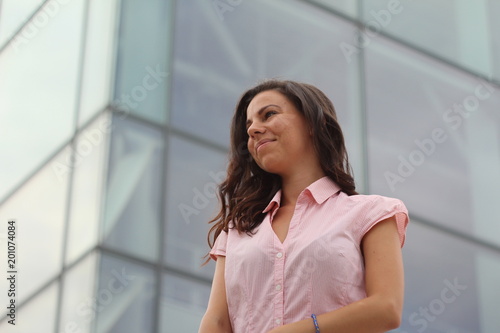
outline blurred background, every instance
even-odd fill
[[[229,126],[234,107],[241,93],[264,78],[286,78],[315,84],[334,101],[346,138],[359,192],[401,198],[409,208],[411,220],[404,249],[406,292],[402,326],[396,332],[497,333],[500,328],[500,99],[500,1],[494,0],[365,0],[272,0],[0,0],[0,255],[2,275],[7,275],[7,221],[16,220],[17,263],[16,326],[10,325],[6,316],[8,281],[0,277],[0,332],[122,332],[196,332],[208,301],[214,264],[200,267],[207,250],[208,221],[216,211],[215,187],[224,177],[229,141]]]

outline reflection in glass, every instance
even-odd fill
[[[17,301],[22,302],[59,273],[61,269],[65,215],[67,202],[69,169],[70,149],[68,148],[59,154],[25,184],[5,202],[0,207],[0,220],[15,219],[18,226],[16,234],[18,263],[17,268],[21,275],[17,287],[21,291],[17,296]],[[7,280],[3,277],[0,281],[0,290],[7,290]]]
[[[431,228],[419,224],[417,220],[413,220],[408,229],[408,238],[403,251],[405,267],[405,280],[406,290],[404,311],[401,329],[408,332],[424,331],[429,332],[495,332],[486,327],[493,327],[498,328],[500,324],[497,311],[499,294],[497,286],[498,282],[493,283],[492,277],[500,277],[500,258],[499,254],[485,248],[464,241]],[[486,267],[485,263],[492,263]]]
[[[161,303],[160,328],[160,332],[197,332],[202,318],[205,312],[210,292],[210,286],[193,280],[178,277],[170,274],[166,274],[163,279],[163,283]]]
[[[74,122],[76,94],[79,80],[78,75],[82,29],[83,1],[71,1],[59,8],[59,13],[50,19],[50,23],[38,30],[36,34],[20,44],[11,43],[0,55],[0,71],[2,79],[0,81],[0,132],[5,139],[0,144],[0,160],[11,162],[3,164],[0,176],[0,200],[51,154],[72,136]]]
[[[153,332],[153,326],[154,308],[156,284],[153,271],[149,269],[130,262],[106,255],[102,255],[99,271],[98,285],[96,297],[98,309],[96,314],[97,318],[97,333],[133,333],[142,332],[146,333]]]
[[[112,73],[111,67],[113,62],[112,57],[114,55],[113,40],[115,36],[116,0],[109,0],[105,1],[89,1],[89,8],[85,49],[83,54],[84,60],[83,68],[81,101],[78,119],[78,125],[79,127],[87,121],[96,113],[102,110],[109,102],[110,98],[110,81]]]
[[[76,139],[74,152],[75,156],[75,163],[73,171],[72,202],[70,209],[70,222],[69,226],[66,259],[66,263],[70,263],[79,257],[84,252],[97,244],[98,227],[100,218],[104,170],[103,171],[105,154],[108,144],[111,121],[109,114],[104,114],[82,131]]]
[[[497,111],[500,100],[500,96],[494,93],[497,88],[489,83],[467,75],[391,42],[380,39],[368,46],[366,64],[368,129],[369,143],[370,187],[372,192],[398,197],[404,200],[411,212],[422,218],[468,234],[472,233],[500,245],[498,237],[491,237],[500,233],[500,226],[495,221],[500,220],[500,209],[495,200],[500,196],[500,152],[498,148],[500,124],[500,116]]]
[[[476,263],[476,268],[478,276],[478,301],[480,310],[479,313],[482,331],[483,332],[495,332],[500,326],[500,316],[498,316],[498,310],[500,295],[500,288],[498,288],[498,281],[500,281],[500,259],[498,253],[485,253],[484,255],[478,256]]]
[[[25,0],[21,1],[15,0],[3,0],[0,4],[0,46],[13,37],[13,35],[45,1],[43,0]],[[49,1],[49,5],[36,16],[40,16],[33,20],[23,28],[17,38],[26,38],[31,35],[34,31],[43,27],[46,23],[46,17],[53,13],[56,6],[56,1]],[[12,43],[16,43],[15,39]]]
[[[122,119],[117,115],[113,120],[113,131],[111,140],[109,169],[106,196],[106,206],[102,236],[105,245],[154,261],[158,254],[158,248],[161,199],[160,191],[161,167],[163,148],[162,134],[157,130],[127,119]]]
[[[213,266],[208,265],[201,268],[202,258],[209,250],[206,240],[209,227],[208,223],[215,215],[218,204],[215,193],[216,187],[223,179],[225,175],[225,168],[226,154],[171,136],[169,145],[167,187],[166,220],[166,248],[165,257],[168,264],[185,270],[211,278],[213,274]]]
[[[66,273],[64,277],[64,283],[59,330],[61,332],[69,332],[90,333],[92,325],[96,314],[96,310],[100,309],[94,301],[96,299],[94,296],[95,291],[97,255],[93,252]]]
[[[174,1],[154,0],[147,1],[147,6],[142,2],[130,0],[124,0],[121,5],[122,7],[117,70],[116,86],[114,102],[121,110],[128,111],[156,122],[166,122],[166,94],[168,87],[169,75],[168,70],[169,40],[168,36],[171,30],[171,7]]]
[[[498,70],[500,66],[499,58],[494,56],[494,49],[498,44],[497,32],[498,28],[498,20],[492,19],[492,15],[498,16],[500,8],[497,1],[481,0],[474,1],[460,0],[408,1],[369,0],[363,2],[363,19],[372,30],[373,40],[378,39],[377,33],[381,30],[406,42],[453,63],[459,64],[475,73],[490,77],[496,74],[496,78],[500,79]]]
[[[15,326],[8,323],[4,310],[2,308],[0,323],[0,331],[3,332],[54,332],[54,326],[56,319],[56,314],[57,300],[59,284],[54,282],[33,299],[17,310],[16,317]]]
[[[351,149],[353,160],[357,159],[361,162],[358,119],[360,98],[357,91],[358,75],[357,54],[348,62],[338,44],[350,38],[355,30],[355,26],[335,17],[313,5],[301,2],[276,1],[244,1],[233,10],[224,12],[221,20],[221,13],[209,2],[178,1],[176,8],[176,17],[172,103],[172,122],[176,127],[212,142],[229,146],[229,125],[236,102],[242,92],[262,79],[273,77],[303,81],[316,85],[332,99],[349,140],[353,143]],[[254,21],[252,25],[240,24],[250,18]]]

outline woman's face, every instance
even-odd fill
[[[250,103],[247,109],[247,116],[248,148],[254,160],[265,171],[283,176],[288,175],[294,172],[299,172],[313,161],[317,166],[317,157],[313,146],[311,133],[304,117],[284,95],[274,90],[269,90],[257,94]]]

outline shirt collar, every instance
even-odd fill
[[[324,202],[329,198],[341,190],[339,186],[332,180],[327,176],[319,179],[307,187],[304,191],[308,191],[310,194],[318,204],[322,204]]]
[[[270,211],[274,206],[278,206],[279,207],[281,199],[281,190],[282,189],[278,190],[269,203],[263,211],[263,213],[266,213]]]
[[[341,190],[340,187],[327,176],[319,179],[310,185],[300,193],[309,193],[312,197],[318,204],[322,204],[324,202],[329,198]],[[263,213],[267,213],[274,207],[280,205],[281,195],[282,192],[280,188],[276,193],[263,211]]]

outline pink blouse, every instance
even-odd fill
[[[215,261],[218,256],[226,256],[225,279],[229,315],[234,333],[264,333],[278,326],[309,318],[312,313],[319,315],[339,308],[366,297],[363,260],[360,244],[363,237],[375,224],[392,216],[396,219],[401,245],[404,244],[406,228],[409,220],[406,207],[400,200],[376,195],[358,195],[348,196],[327,176],[315,182],[302,191],[298,198],[285,241],[281,243],[271,227],[272,220],[280,204],[281,190],[277,192],[263,212],[267,214],[261,224],[255,229],[256,234],[250,237],[245,233],[240,234],[234,229],[220,233],[210,254]]]

